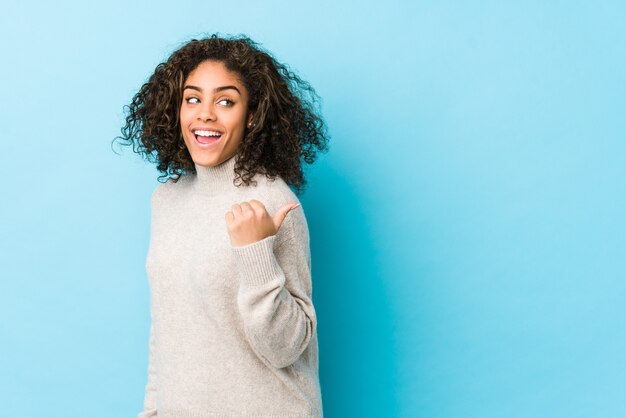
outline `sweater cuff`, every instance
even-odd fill
[[[281,278],[283,273],[277,261],[273,251],[274,242],[277,235],[271,235],[263,239],[243,246],[231,246],[240,277],[243,283],[250,285],[260,285],[275,279]]]

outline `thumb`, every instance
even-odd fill
[[[289,212],[293,209],[294,209],[301,205],[298,202],[297,204],[293,203],[288,203],[290,204],[287,204],[281,208],[273,215],[272,219],[273,219],[276,231],[279,229],[283,221]]]

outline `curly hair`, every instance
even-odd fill
[[[227,69],[237,74],[249,93],[248,109],[254,114],[255,126],[246,129],[242,142],[238,145],[235,183],[249,185],[257,173],[262,173],[272,180],[279,176],[299,194],[307,183],[303,173],[302,162],[311,164],[316,160],[318,151],[327,151],[329,138],[326,125],[319,110],[320,99],[311,85],[292,72],[286,64],[281,63],[247,36],[224,37],[214,34],[206,38],[191,40],[171,54],[166,61],[158,64],[154,72],[134,96],[130,105],[124,106],[128,110],[121,136],[116,137],[113,142],[119,140],[122,145],[133,145],[133,151],[156,165],[161,174],[158,181],[165,178],[177,182],[181,175],[196,172],[193,160],[184,143],[181,131],[179,113],[183,95],[183,85],[189,74],[205,60],[221,61]]]

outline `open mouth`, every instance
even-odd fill
[[[199,144],[208,145],[216,143],[220,140],[223,134],[218,131],[214,131],[194,130],[193,133],[196,139]]]

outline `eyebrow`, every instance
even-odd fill
[[[214,93],[229,89],[233,89],[235,90],[241,95],[240,91],[236,86],[232,85],[228,85],[224,86],[221,86],[214,89],[213,90]],[[192,89],[203,93],[203,89],[197,86],[192,85],[188,85],[183,88],[183,92],[186,89]]]

